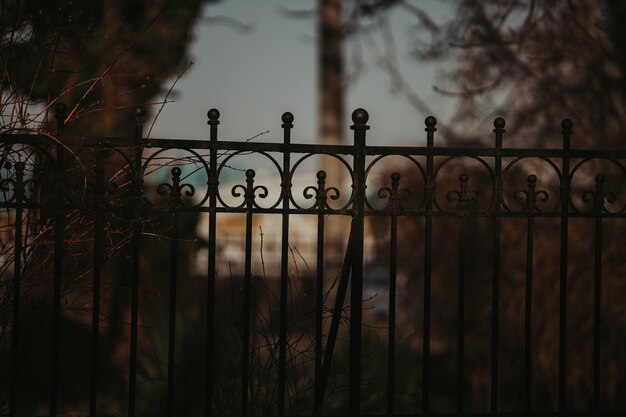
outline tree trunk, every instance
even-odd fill
[[[344,25],[343,6],[344,0],[318,0],[318,119],[319,139],[320,143],[325,145],[345,143],[344,106],[344,38],[343,29]],[[349,175],[334,158],[326,157],[321,160],[320,169],[327,171],[327,186],[337,186],[343,193],[350,193]],[[326,240],[332,248],[337,248],[347,233],[340,218],[328,218]],[[331,265],[342,260],[340,255],[336,260],[332,259],[327,260]],[[328,251],[327,253],[341,253],[336,251]]]

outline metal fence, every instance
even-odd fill
[[[618,306],[609,305],[624,276],[607,277],[606,269],[624,271],[624,183],[626,151],[571,149],[572,121],[562,121],[562,149],[503,148],[505,120],[494,120],[494,147],[474,148],[435,146],[436,119],[425,118],[426,146],[367,146],[368,113],[360,108],[352,114],[353,145],[292,144],[293,114],[282,115],[283,141],[276,143],[218,141],[219,111],[208,111],[209,141],[143,139],[143,108],[134,109],[135,138],[74,137],[64,134],[65,105],[56,106],[58,125],[54,135],[2,135],[3,276],[2,280],[4,360],[7,364],[1,410],[9,415],[71,415],[59,402],[70,382],[62,379],[65,335],[61,321],[67,309],[66,287],[88,281],[82,325],[86,330],[83,398],[71,401],[82,415],[141,415],[138,369],[141,365],[142,323],[149,320],[140,303],[149,223],[161,214],[165,225],[160,232],[166,244],[167,292],[160,300],[167,315],[163,397],[167,415],[192,415],[181,406],[177,385],[191,371],[179,363],[176,348],[181,305],[190,303],[177,296],[183,272],[183,216],[201,213],[207,218],[207,260],[203,272],[204,328],[193,330],[204,340],[194,348],[204,362],[191,367],[204,367],[193,409],[208,415],[306,414],[465,415],[626,416],[623,392],[626,361],[613,353],[625,347]],[[253,393],[261,378],[258,357],[255,290],[258,274],[253,270],[254,218],[265,215],[280,217],[279,278],[275,296],[278,321],[264,352],[270,357],[268,408],[261,408]],[[220,304],[227,302],[216,288],[220,279],[219,218],[230,213],[240,214],[244,241],[240,296],[241,318],[236,324],[239,344],[235,389],[218,388],[226,378],[220,373]],[[317,246],[312,275],[311,344],[303,354],[307,376],[293,375],[294,329],[289,318],[293,302],[290,235],[297,216],[309,216],[316,221],[309,237]],[[127,332],[118,343],[127,347],[123,395],[128,401],[114,411],[107,407],[101,355],[103,332],[113,318],[101,286],[116,247],[120,248],[118,279],[129,288]],[[364,279],[370,267],[364,241],[377,229],[375,254],[384,251],[385,309],[382,360],[385,374],[374,383],[368,380],[364,352]],[[48,357],[43,374],[47,400],[32,404],[28,376],[31,361],[22,336],[33,323],[23,319],[26,301],[39,281],[47,283],[51,309],[34,316],[49,325],[47,343],[34,348],[35,355]],[[399,284],[399,257],[413,258],[407,268],[420,293],[410,314],[418,329],[414,364],[398,362],[398,292],[410,284]],[[476,320],[467,313],[478,283],[475,274],[481,274],[484,310],[482,355],[486,357],[481,406],[475,406],[470,380],[477,378],[467,360],[479,346],[467,340]],[[512,378],[503,367],[503,330],[511,323],[503,321],[503,285],[517,286],[520,292],[518,360],[521,371]],[[577,321],[578,300],[572,297],[572,250],[580,236],[571,224],[583,221],[590,255],[582,261],[590,275],[590,321]],[[224,173],[238,158],[251,153],[264,160],[277,173],[275,187],[257,183],[254,169],[245,169],[245,181],[224,191]],[[311,176],[311,183],[297,194],[291,183],[298,170],[320,155],[326,155],[344,169],[349,182],[347,188],[321,170]],[[349,218],[348,236],[338,273],[330,276],[325,250],[330,217]],[[533,330],[550,318],[537,317],[537,277],[544,270],[553,271],[555,332]],[[547,394],[537,393],[538,381],[549,376],[533,374],[543,350],[534,336],[551,337],[555,377]],[[435,364],[432,335],[443,309],[450,309],[456,325],[444,341],[448,365]],[[589,374],[576,371],[587,366],[567,360],[579,337],[589,342]],[[415,374],[418,380],[407,403],[398,410],[399,374]],[[519,393],[518,409],[511,406],[499,390],[505,373]],[[440,279],[452,284],[445,308],[433,300],[433,286]],[[337,383],[337,350],[346,344],[346,379]],[[583,407],[574,406],[567,388],[590,390]],[[503,251],[517,245],[524,257],[514,269]],[[536,265],[538,251],[552,251],[556,265]],[[442,256],[437,247],[439,224],[451,249]],[[444,406],[434,401],[443,377],[448,394]],[[346,403],[329,409],[328,400],[339,391]],[[77,260],[68,267],[68,254],[84,243]],[[488,258],[487,270],[470,266],[480,256]],[[550,244],[545,242],[541,227],[557,232]],[[524,277],[518,284],[503,283],[514,273]],[[449,264],[454,276],[443,276],[436,271]],[[310,388],[304,396],[292,388],[297,385]],[[377,166],[385,173],[374,177]],[[168,178],[156,173],[168,169]]]

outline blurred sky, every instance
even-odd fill
[[[244,140],[265,131],[271,131],[255,140],[260,141],[279,141],[281,137],[280,118],[283,112],[290,111],[295,115],[292,141],[296,143],[314,143],[316,139],[317,80],[315,26],[315,18],[296,19],[281,12],[281,6],[293,9],[310,9],[316,4],[311,0],[226,0],[221,3],[207,7],[204,12],[205,17],[226,16],[251,26],[251,30],[243,32],[208,19],[199,22],[191,52],[194,64],[175,86],[175,102],[166,104],[155,125],[150,137],[166,137],[192,139],[202,139],[208,136],[206,111],[214,106],[221,112],[219,138],[225,140]],[[392,85],[388,73],[377,65],[377,54],[382,51],[383,43],[378,35],[375,48],[362,37],[349,40],[346,50],[348,55],[357,53],[359,41],[362,47],[359,53],[366,65],[359,76],[351,80],[348,90],[346,124],[353,109],[363,107],[369,111],[371,129],[368,133],[368,144],[384,145],[424,144],[424,118],[428,115],[417,112],[401,93],[391,91]],[[405,11],[395,10],[390,14],[401,71],[409,84],[429,105],[437,118],[445,118],[452,111],[452,103],[431,91],[438,72],[444,70],[443,64],[425,65],[411,57],[411,26],[416,19]],[[438,0],[422,1],[418,4],[436,20],[444,19],[451,13],[449,3]]]

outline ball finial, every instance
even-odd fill
[[[401,176],[401,174],[397,172],[393,172],[391,175],[391,177],[392,181],[396,182],[400,180]]]
[[[138,122],[143,121],[144,118],[146,113],[145,108],[142,106],[136,106],[133,111],[133,116],[136,122],[137,121]]]
[[[528,175],[527,180],[529,184],[536,184],[537,182],[537,176],[533,174],[529,174],[531,175]]]
[[[57,117],[64,116],[67,112],[67,106],[65,103],[61,102],[60,102],[55,105],[55,112],[57,116]]]
[[[323,170],[319,170],[316,175],[319,180],[325,180],[327,176],[326,172]]]
[[[561,122],[561,126],[564,131],[571,131],[573,127],[573,121],[567,118]]]
[[[172,175],[176,177],[180,176],[182,171],[181,170],[179,167],[173,167],[171,171]]]
[[[207,116],[210,121],[215,121],[219,119],[220,115],[219,111],[217,109],[213,108],[207,112]]]
[[[294,117],[292,113],[290,112],[286,112],[282,115],[281,119],[284,124],[292,124],[294,120]]]
[[[430,128],[435,127],[437,123],[437,121],[435,117],[433,116],[427,116],[425,120],[425,125]]]
[[[353,121],[355,125],[364,125],[368,122],[369,118],[369,115],[367,111],[361,108],[357,108],[352,114],[352,121]]]
[[[494,120],[494,127],[497,129],[503,129],[505,126],[505,120],[501,117],[499,117]]]
[[[460,175],[459,179],[461,183],[467,183],[469,180],[469,178],[467,174],[464,173]]]
[[[255,170],[251,169],[249,169],[245,171],[246,178],[251,179],[255,177]]]

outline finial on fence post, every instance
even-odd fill
[[[287,143],[286,144],[290,143],[290,129],[293,128],[293,123],[294,117],[292,113],[290,112],[284,112],[281,119],[283,123],[282,123],[281,127],[284,129],[284,143]]]
[[[64,129],[65,123],[65,119],[67,112],[67,106],[64,102],[60,102],[55,105],[55,117],[57,121],[57,134],[62,134]]]
[[[431,148],[434,144],[434,132],[437,131],[436,125],[437,121],[435,117],[431,115],[431,116],[426,117],[425,122],[426,127],[425,130],[427,133],[427,146]]]
[[[501,117],[497,117],[494,121],[493,123],[494,127],[493,131],[496,135],[496,148],[500,149],[501,147],[502,149],[502,137],[505,131],[505,124],[506,124],[505,120]]]
[[[145,118],[146,111],[144,107],[140,105],[141,106],[136,106],[133,110],[133,118],[135,122],[135,138],[141,138],[143,135],[143,125]]]
[[[504,133],[505,131],[504,127],[505,127],[506,122],[505,121],[502,117],[497,117],[494,121],[494,132],[497,133]]]
[[[207,123],[210,127],[210,142],[217,142],[217,127],[220,123],[219,118],[221,113],[215,108],[211,108],[207,113],[208,120]]]
[[[207,112],[208,121],[207,124],[210,125],[217,125],[221,122],[219,122],[220,113],[217,109],[213,108]]]
[[[355,144],[365,145],[365,131],[371,128],[366,124],[369,119],[369,115],[367,111],[361,108],[358,108],[352,112],[352,120],[354,124],[350,128],[355,131],[354,138]]]
[[[283,123],[281,127],[286,128],[293,128],[293,123],[294,117],[292,113],[290,112],[284,112],[281,119]]]
[[[352,120],[354,124],[351,127],[352,130],[359,131],[364,131],[369,129],[369,126],[365,123],[367,123],[369,119],[369,115],[367,111],[361,108],[357,108],[352,114]]]
[[[569,150],[570,148],[570,141],[572,133],[573,126],[573,122],[570,119],[566,118],[561,123],[563,139],[563,148]]]

